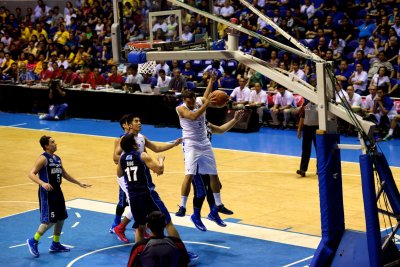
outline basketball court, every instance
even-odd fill
[[[113,221],[118,189],[115,177],[115,166],[112,160],[113,139],[121,133],[118,123],[106,121],[81,119],[71,119],[63,121],[40,121],[35,115],[0,113],[1,161],[0,194],[0,224],[3,229],[9,229],[0,233],[1,243],[0,262],[9,262],[13,266],[85,266],[92,265],[125,266],[132,244],[124,245],[107,231]],[[259,133],[239,133],[229,132],[222,135],[214,135],[213,140],[218,168],[223,186],[222,195],[224,203],[236,213],[232,216],[222,216],[229,223],[225,229],[207,220],[208,206],[204,204],[202,217],[209,231],[203,233],[195,229],[188,216],[181,218],[174,216],[180,197],[180,187],[183,176],[183,158],[181,148],[177,147],[166,152],[166,167],[164,175],[153,177],[158,192],[172,214],[172,218],[189,250],[196,252],[200,257],[195,266],[308,266],[321,236],[318,184],[315,159],[311,160],[307,177],[301,178],[295,173],[300,162],[301,144],[294,130],[276,130],[262,127]],[[42,238],[39,246],[40,258],[32,258],[25,243],[35,232],[39,222],[37,187],[27,176],[41,150],[38,140],[44,134],[54,137],[58,146],[57,154],[62,158],[64,166],[69,173],[83,181],[92,184],[92,188],[83,189],[65,181],[62,186],[69,210],[69,216],[64,227],[61,242],[72,247],[70,253],[50,254],[46,251],[50,243],[51,230]],[[365,224],[358,159],[359,151],[343,151],[342,156],[343,188],[346,228],[365,232]],[[181,130],[173,128],[157,128],[144,124],[141,132],[153,141],[168,142],[181,136]],[[397,154],[400,141],[394,141],[379,144],[387,156],[396,180],[399,175],[400,158]],[[358,143],[357,137],[342,137],[343,143]],[[128,230],[127,237],[132,240],[134,230]],[[191,216],[192,206],[189,200],[187,214]],[[381,221],[382,228],[387,228],[386,222]]]

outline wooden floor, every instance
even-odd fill
[[[220,178],[223,184],[222,197],[224,203],[235,212],[233,218],[240,219],[242,223],[316,235],[320,235],[320,219],[318,181],[315,171],[315,161],[311,159],[308,177],[300,178],[295,174],[300,158],[284,156],[215,149]],[[64,180],[63,187],[65,199],[83,198],[116,203],[118,188],[116,180],[116,168],[112,160],[113,139],[110,138],[22,129],[0,127],[0,217],[38,208],[37,187],[29,179],[27,175],[36,159],[42,151],[38,141],[43,134],[52,135],[58,145],[57,154],[62,158],[64,168],[75,177],[94,186],[89,189],[83,189]],[[346,227],[357,230],[364,230],[365,226],[362,199],[359,164],[343,162],[342,166],[344,201],[345,205]],[[171,212],[175,212],[180,199],[180,187],[183,176],[183,156],[179,147],[166,152],[166,167],[164,176],[152,176],[157,190]],[[395,177],[399,177],[400,172],[398,168],[392,168]],[[191,214],[192,204],[188,203],[188,213]],[[202,216],[207,216],[207,208],[204,208]]]

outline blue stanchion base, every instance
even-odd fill
[[[366,233],[365,232],[361,232],[346,230],[343,236],[330,267],[358,266],[363,267],[370,267],[368,252]]]

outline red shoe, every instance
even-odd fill
[[[119,240],[122,242],[127,243],[129,243],[129,241],[127,237],[125,235],[125,229],[119,225],[115,227],[114,228],[114,232]]]

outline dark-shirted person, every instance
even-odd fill
[[[151,234],[150,238],[141,241],[135,244],[131,251],[130,257],[127,267],[145,266],[151,267],[155,266],[172,267],[179,267],[188,266],[189,260],[188,253],[181,239],[170,236],[165,236],[164,233],[166,219],[164,214],[159,211],[154,211],[148,215],[146,220],[147,222],[146,226],[151,230]]]

